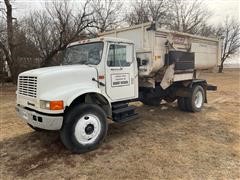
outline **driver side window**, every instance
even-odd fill
[[[131,65],[127,62],[127,60],[126,45],[121,45],[111,44],[109,48],[107,63],[108,66],[113,67],[122,67]]]

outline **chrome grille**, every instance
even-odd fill
[[[19,80],[18,89],[19,94],[32,97],[36,98],[37,94],[37,77],[27,76],[19,76]]]

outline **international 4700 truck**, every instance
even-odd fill
[[[144,104],[148,105],[157,106],[164,100],[168,102],[174,102],[176,99],[180,111],[199,112],[207,101],[207,90],[216,90],[216,86],[210,85],[204,80],[198,78],[201,71],[214,68],[219,63],[221,51],[221,44],[218,39],[208,38],[177,32],[160,29],[153,23],[147,23],[127,28],[117,29],[113,31],[102,33],[98,38],[92,39],[82,40],[69,44],[65,51],[63,64],[59,66],[35,69],[21,73],[18,78],[17,97],[16,109],[21,118],[34,130],[58,130],[62,141],[66,148],[76,153],[83,153],[97,148],[102,142],[107,134],[108,126],[108,119],[120,123],[132,120],[137,117],[134,106],[129,105],[129,102],[140,101]]]

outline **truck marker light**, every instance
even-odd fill
[[[100,80],[104,79],[104,76],[103,75],[99,75],[98,79],[99,77],[99,81]]]
[[[50,101],[50,110],[60,110],[64,109],[64,105],[63,101]]]

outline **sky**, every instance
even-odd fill
[[[211,18],[209,19],[209,23],[217,24],[221,23],[221,22],[227,15],[232,16],[233,16],[240,21],[240,0],[204,0],[204,2],[209,10],[213,13]],[[14,13],[16,16],[21,15],[27,15],[31,10],[40,9],[41,9],[43,4],[46,2],[51,2],[51,0],[15,0],[15,5],[14,5],[16,9],[15,9]],[[126,6],[132,1],[126,0],[124,2]],[[75,0],[76,2],[80,2],[82,0]],[[4,1],[2,0],[0,0],[0,1]]]
[[[205,2],[209,10],[213,12],[212,18],[210,18],[209,22],[212,23],[216,24],[221,22],[222,21],[224,17],[229,16],[233,16],[240,21],[240,0],[206,0]]]

